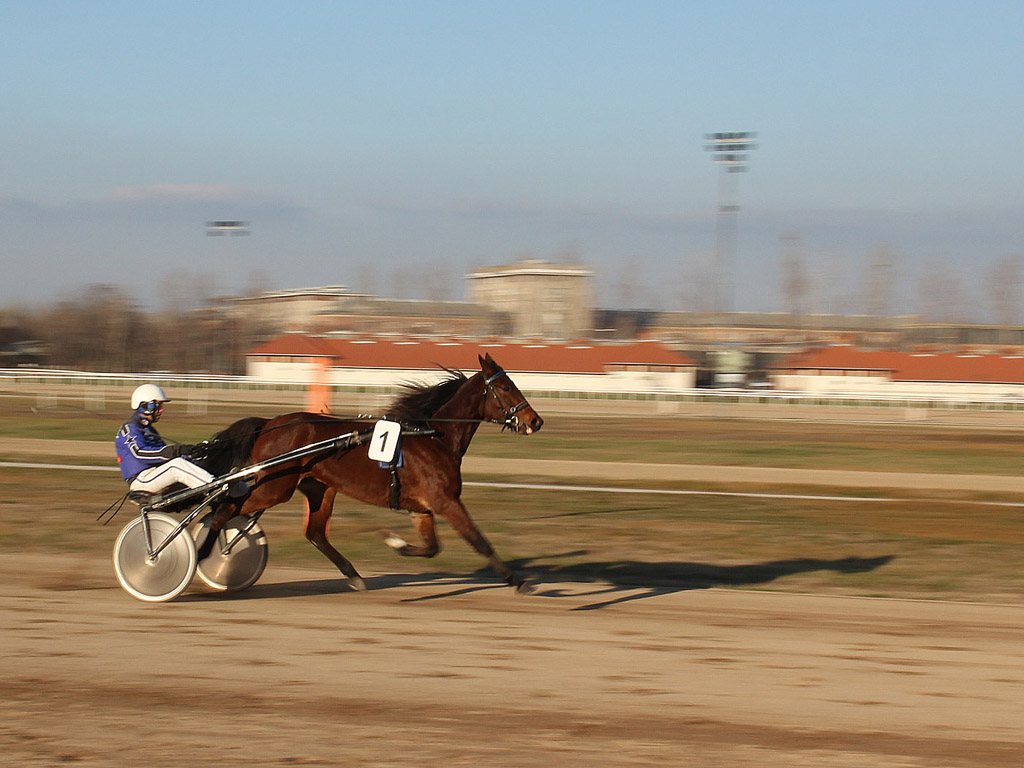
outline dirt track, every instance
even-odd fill
[[[671,592],[576,584],[543,584],[535,596],[519,597],[485,577],[371,576],[369,593],[351,593],[332,571],[268,569],[257,586],[233,598],[190,592],[174,603],[152,605],[136,601],[118,587],[109,564],[88,559],[4,554],[0,559],[0,762],[14,766],[314,766],[318,765],[579,766],[873,766],[1015,766],[1024,764],[1024,736],[1020,723],[1024,694],[1024,609],[994,606],[835,598],[721,590]]]
[[[513,474],[522,476],[597,479],[605,481],[666,481],[712,483],[789,484],[807,486],[832,486],[862,488],[957,490],[980,492],[1024,493],[1024,476],[980,475],[976,474],[855,471],[832,469],[817,469],[676,464],[518,459],[513,463],[502,459],[468,456],[463,461],[464,476]],[[0,437],[0,453],[12,453],[27,456],[68,456],[110,459],[111,449],[107,442],[60,440],[39,441],[31,438]]]

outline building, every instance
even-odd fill
[[[331,332],[347,332],[364,334],[449,335],[503,335],[509,333],[510,321],[503,313],[468,302],[454,301],[433,301],[383,298],[352,292],[345,286],[325,286],[264,293],[232,300],[236,314],[241,317],[246,328],[262,339],[286,332],[324,333]]]
[[[932,351],[1017,354],[1024,353],[1024,326],[1016,325],[969,323],[946,323],[926,322],[916,318],[902,329],[903,348],[928,349]]]
[[[323,313],[333,311],[341,298],[354,296],[347,287],[339,285],[266,292],[254,296],[232,299],[235,310],[243,319],[247,327],[263,329],[269,333],[315,330],[320,326]]]
[[[894,348],[899,346],[905,318],[893,317],[732,312],[662,312],[652,314],[643,325],[641,337],[659,339],[697,361],[701,369],[698,380],[701,385],[763,382],[769,378],[773,365],[798,351],[838,344],[849,344],[864,348]]]
[[[654,341],[611,345],[532,343],[370,337],[348,338],[286,333],[254,348],[247,356],[247,375],[264,382],[301,383],[325,381],[332,386],[391,387],[411,381],[425,381],[442,374],[445,367],[471,374],[479,370],[478,355],[488,353],[514,377],[522,391],[603,392],[655,392],[688,390],[694,386],[695,368],[693,361]]]
[[[593,302],[591,283],[592,271],[582,266],[550,263],[539,259],[526,259],[511,265],[491,267],[476,270],[467,275],[469,300],[473,303],[502,313],[510,319],[510,337],[523,339],[567,340],[590,337],[593,326],[592,315]]]
[[[741,344],[749,353],[788,354],[796,349],[838,344],[852,344],[862,348],[894,348],[900,344],[908,318],[875,316],[737,312],[659,312],[646,319],[642,329],[643,335],[656,338],[697,351],[711,351],[723,344]]]
[[[358,334],[381,334],[453,336],[505,336],[510,333],[511,323],[507,314],[471,302],[395,299],[355,294],[339,298],[333,307],[324,309],[318,316],[316,326],[308,329],[315,332],[344,332]]]

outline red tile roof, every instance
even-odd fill
[[[396,340],[379,338],[343,339],[307,336],[303,334],[285,334],[260,345],[248,353],[252,356],[332,357],[334,367],[415,369],[434,370],[440,365],[465,370],[479,369],[477,355],[489,353],[504,368],[512,372],[558,372],[585,373],[602,372],[615,365],[696,366],[693,360],[658,343],[642,342],[621,345],[520,343],[446,341]]]
[[[983,355],[940,353],[932,354],[889,351],[872,351],[843,346],[833,346],[801,353],[781,361],[773,368],[791,370],[798,369],[872,371],[886,373],[895,381],[917,381],[983,383],[1024,383],[1024,356],[1005,355]]]

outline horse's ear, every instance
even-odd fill
[[[482,368],[489,366],[495,366],[496,364],[490,354],[491,353],[485,353],[484,357],[478,354],[478,359]]]

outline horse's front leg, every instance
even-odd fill
[[[337,491],[312,478],[305,478],[299,484],[299,489],[307,499],[307,516],[305,530],[305,537],[340,570],[348,579],[350,587],[358,591],[363,591],[367,589],[365,582],[354,567],[330,542],[327,535],[328,523],[333,512],[333,506]]]
[[[492,546],[470,517],[468,511],[459,499],[451,499],[440,505],[435,511],[445,519],[459,535],[479,553],[486,558],[495,574],[518,592],[525,594],[532,592],[533,588],[527,581],[513,570],[497,556]]]
[[[433,512],[411,512],[410,517],[414,528],[423,543],[419,546],[410,544],[395,532],[389,530],[384,532],[385,542],[403,556],[434,557],[440,550],[440,544],[437,537]]]

